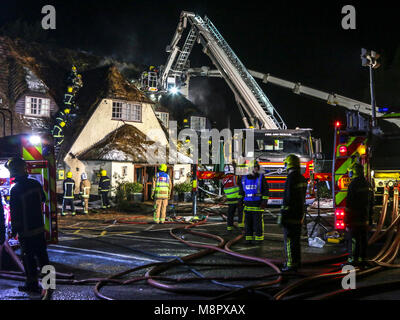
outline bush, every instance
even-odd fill
[[[174,192],[178,193],[179,194],[187,192],[191,192],[192,190],[192,185],[190,181],[185,181],[187,182],[179,183],[175,184],[174,187]]]
[[[116,199],[117,203],[119,203],[126,200],[133,200],[134,196],[132,195],[135,193],[141,193],[143,190],[143,185],[137,182],[119,182],[116,188]]]

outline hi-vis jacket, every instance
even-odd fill
[[[244,210],[249,211],[265,211],[260,208],[262,202],[267,203],[269,196],[269,187],[264,175],[258,173],[256,174],[251,174],[246,176],[242,178],[242,182],[240,185],[240,193],[243,197],[244,205]]]
[[[155,178],[153,181],[153,194],[155,199],[168,199],[170,195],[170,193],[172,186],[169,175],[167,173],[163,172],[157,172]]]
[[[223,178],[222,183],[223,189],[227,199],[227,204],[236,204],[241,197],[239,193],[240,189],[240,188],[237,182],[238,178],[238,177],[232,174],[230,174]]]

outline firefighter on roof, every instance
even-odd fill
[[[348,244],[348,250],[349,254],[348,263],[357,266],[364,266],[367,253],[367,238],[370,204],[370,187],[364,176],[364,170],[362,165],[358,163],[354,163],[349,170],[349,177],[351,178],[351,182],[348,187],[347,193],[345,221],[346,225]]]
[[[234,176],[234,169],[232,165],[227,165],[224,170],[225,176],[222,181],[222,186],[227,200],[226,203],[228,204],[227,223],[227,231],[233,230],[235,212],[238,211],[238,223],[240,227],[243,222],[243,215],[239,210],[239,202],[241,197],[239,193],[240,189],[239,185],[238,176]]]
[[[53,129],[52,132],[53,137],[55,142],[56,147],[57,146],[63,143],[64,139],[63,128],[65,127],[66,123],[63,121],[62,120],[59,124],[55,124]]]
[[[15,179],[15,183],[10,192],[10,204],[12,235],[15,238],[18,234],[18,239],[21,246],[22,258],[26,276],[26,281],[24,286],[20,286],[19,290],[25,292],[29,292],[42,293],[38,282],[37,265],[36,259],[38,259],[40,271],[44,265],[49,265],[49,260],[46,245],[43,212],[43,204],[46,200],[46,196],[40,183],[33,179],[28,178],[27,174],[25,161],[20,158],[11,158],[6,165],[10,173],[10,177]]]
[[[75,209],[74,202],[74,198],[75,182],[72,178],[72,172],[67,172],[67,179],[64,180],[63,185],[63,200],[62,211],[61,215],[64,216],[66,215],[66,207],[69,205],[73,216],[76,214]]]
[[[253,172],[243,177],[240,186],[240,195],[243,196],[245,237],[246,243],[251,244],[254,239],[256,242],[264,240],[264,229],[263,214],[264,210],[267,206],[269,196],[269,187],[264,175],[260,171],[260,164],[255,160],[250,163],[249,169]]]
[[[88,209],[90,194],[91,184],[89,180],[87,179],[87,175],[86,173],[82,173],[81,178],[80,188],[80,192],[84,209],[84,214],[88,214]]]
[[[304,209],[307,186],[307,182],[300,172],[300,160],[296,155],[290,154],[284,161],[285,168],[288,174],[284,189],[283,201],[281,209],[281,213],[278,218],[278,224],[283,226],[285,252],[286,256],[286,263],[282,270],[283,271],[295,271],[300,267],[301,261],[301,247],[300,243],[301,229],[304,218]]]
[[[102,203],[102,208],[109,208],[111,207],[108,196],[111,186],[111,181],[109,177],[107,175],[107,171],[105,170],[101,170],[101,176],[98,189],[101,197]]]
[[[166,212],[168,204],[168,200],[171,194],[172,184],[169,176],[167,173],[167,165],[162,163],[159,167],[159,172],[157,172],[155,177],[153,180],[152,194],[151,197],[155,201],[154,208],[154,222],[158,224],[159,223],[164,223],[166,218]]]

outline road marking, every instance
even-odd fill
[[[152,262],[157,262],[160,260],[151,259],[135,256],[119,254],[96,250],[72,247],[59,245],[49,245],[50,248],[47,250],[59,253],[67,253],[71,254],[73,252],[69,252],[65,250],[61,250],[51,249],[53,247],[64,249],[77,251],[82,252],[84,252],[85,255],[108,260],[117,260],[115,259],[109,258],[102,256],[103,255],[107,255],[122,258],[133,260],[132,259],[147,261]],[[101,255],[95,255],[96,253]],[[94,253],[95,254],[90,254],[90,253]]]

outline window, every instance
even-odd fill
[[[50,115],[50,99],[31,97],[27,96],[25,102],[25,114],[30,116],[49,117]]]
[[[197,130],[201,130],[206,129],[206,118],[204,117],[192,116],[191,119],[191,129]]]
[[[165,112],[155,112],[156,115],[159,120],[163,123],[166,128],[168,128],[169,120],[169,113]]]
[[[117,120],[131,121],[140,122],[142,121],[142,106],[137,104],[126,103],[122,102],[113,102],[112,113],[112,119]]]

